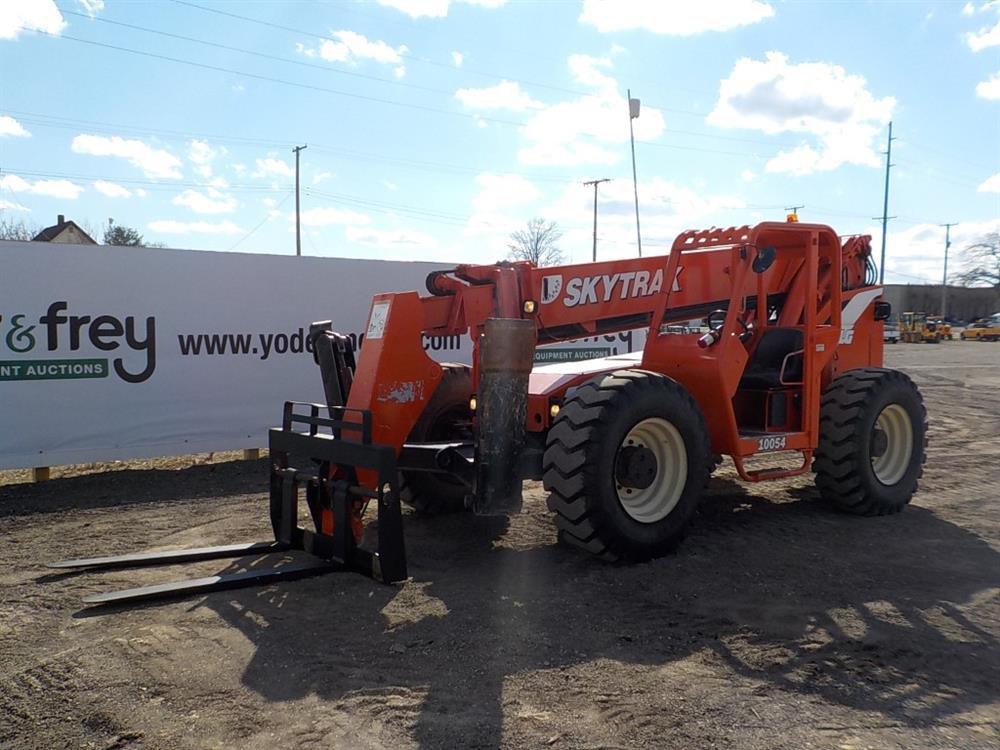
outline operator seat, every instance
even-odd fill
[[[769,327],[763,333],[740,381],[740,388],[755,389],[771,389],[784,387],[780,380],[782,364],[789,353],[803,351],[803,333],[799,328]],[[803,360],[801,355],[789,359],[785,374],[786,379],[791,382],[797,382],[802,380]]]

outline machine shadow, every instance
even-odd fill
[[[341,709],[389,695],[422,747],[498,747],[503,735],[504,681],[530,671],[570,669],[601,658],[624,664],[662,666],[697,653],[714,655],[718,670],[783,691],[815,695],[831,703],[882,713],[889,721],[922,726],[995,699],[994,678],[1000,665],[996,639],[967,618],[960,607],[999,583],[1000,555],[976,535],[915,506],[895,518],[857,518],[834,512],[809,491],[792,491],[773,502],[749,493],[733,481],[714,479],[688,539],[675,555],[643,565],[605,565],[555,545],[505,545],[507,533],[495,521],[467,516],[405,519],[412,580],[400,587],[384,587],[355,575],[329,576],[260,591],[246,590],[208,597],[205,602],[257,646],[243,677],[244,685],[271,701],[287,701],[314,695]]]
[[[74,510],[116,507],[146,503],[182,502],[190,499],[213,498],[222,495],[261,495],[260,477],[267,473],[267,458],[194,465],[183,469],[124,469],[55,479],[40,483],[0,486],[0,518],[48,513],[61,513]]]

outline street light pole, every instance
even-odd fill
[[[597,257],[596,251],[597,249],[597,206],[598,184],[605,182],[610,182],[610,178],[602,178],[594,180],[582,182],[584,186],[593,186],[594,190],[593,226],[593,242],[592,261],[596,263]]]
[[[640,109],[640,100],[631,98],[630,90],[627,90],[630,117],[629,122],[634,190],[638,256],[642,258],[641,238],[637,189],[637,179],[633,127],[632,120],[639,117]]]
[[[306,149],[308,145],[302,145],[292,149],[295,154],[295,192],[296,226],[296,256],[301,256],[300,214],[299,173],[300,151]]]
[[[888,136],[886,156],[885,189],[884,187],[884,203],[882,221],[881,255],[879,269],[879,284],[882,285],[884,279],[886,244],[887,221],[892,217],[888,217],[887,213],[889,189],[889,176],[891,165],[891,144],[893,140],[892,133],[892,122],[890,121],[888,125]]]
[[[950,228],[958,223],[947,223],[942,225],[946,228],[946,235],[944,261],[941,302],[941,317],[944,321],[947,311],[947,280],[948,256],[950,245]]]

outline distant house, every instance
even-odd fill
[[[73,221],[66,221],[64,215],[58,215],[58,223],[39,232],[32,240],[33,241],[69,244],[89,244],[94,245],[99,244]]]

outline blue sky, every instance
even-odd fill
[[[610,176],[599,192],[599,256],[622,257],[636,253],[626,88],[643,103],[635,128],[643,250],[663,253],[681,229],[782,219],[786,205],[804,204],[801,219],[828,223],[841,233],[879,233],[887,122],[894,126],[887,281],[940,281],[944,222],[954,222],[954,250],[1000,227],[1000,2],[783,2],[756,0],[702,0],[695,2],[428,0],[290,2],[3,0],[0,11],[0,216],[45,227],[60,213],[100,231],[110,217],[169,247],[294,254],[293,146],[301,144],[304,254],[487,263],[504,256],[507,235],[535,215],[558,222],[567,258],[584,262],[591,253],[592,192],[581,181]]]

